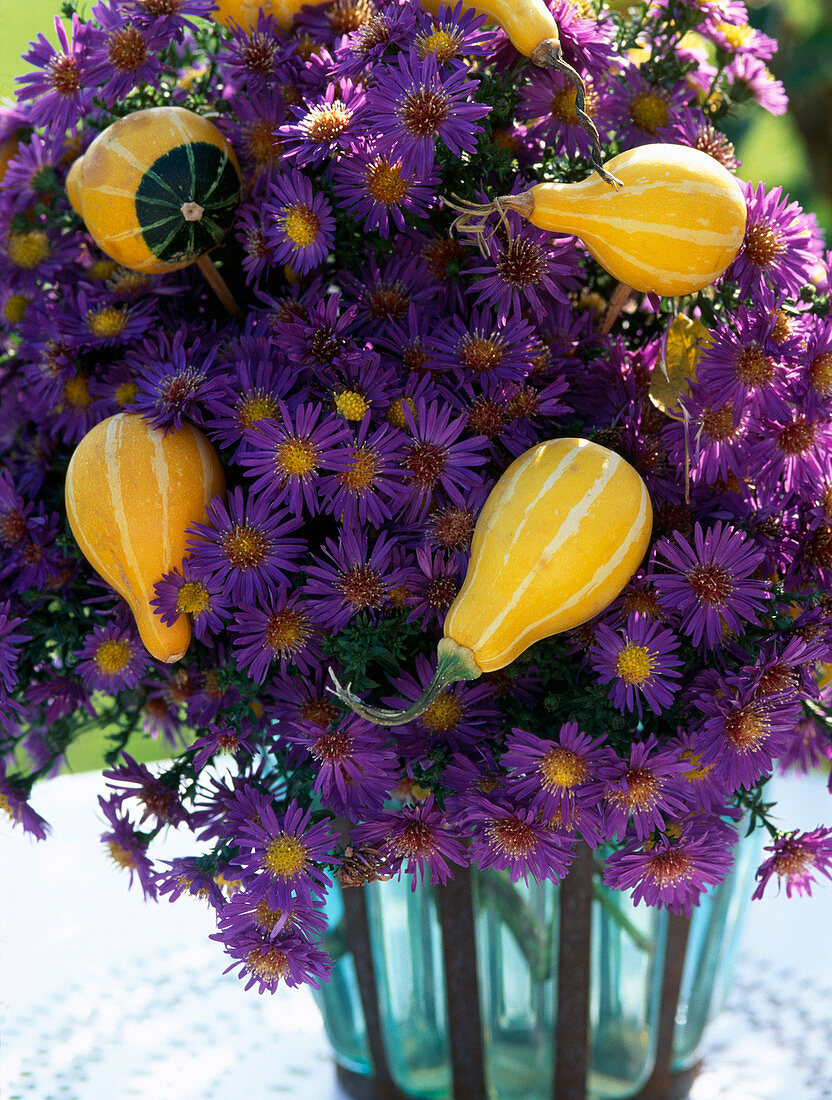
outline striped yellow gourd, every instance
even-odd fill
[[[491,491],[476,525],[466,579],[445,619],[443,639],[439,642],[437,673],[422,699],[402,712],[372,709],[336,683],[336,694],[362,716],[386,725],[403,724],[422,713],[448,683],[504,668],[534,642],[577,626],[601,612],[618,594],[636,570],[648,546],[652,528],[652,509],[647,489],[637,472],[616,453],[585,439],[565,438],[546,441],[525,452],[511,464]]]
[[[241,175],[235,153],[220,131],[209,120],[181,107],[158,107],[137,111],[117,120],[97,136],[85,153],[72,164],[66,183],[68,198],[100,249],[125,267],[146,273],[166,273],[189,265],[221,242],[232,222],[241,194]]]
[[[607,186],[596,173],[577,183],[541,183],[520,195],[500,198],[501,205],[516,210],[540,229],[577,235],[598,263],[621,282],[638,291],[673,296],[692,293],[712,283],[731,263],[743,242],[748,212],[739,181],[711,156],[690,147],[671,144],[649,144],[630,150],[604,162],[606,170],[624,185],[616,191]]]
[[[190,424],[165,434],[135,414],[120,413],[99,423],[82,439],[71,458],[66,475],[65,494],[67,514],[74,537],[91,567],[124,598],[132,610],[144,645],[155,658],[168,663],[181,659],[190,644],[191,629],[187,614],[183,614],[169,627],[153,612],[154,584],[186,558],[187,528],[194,522],[205,522],[207,505],[213,496],[225,493],[225,479],[215,449],[202,433]]]

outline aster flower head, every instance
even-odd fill
[[[109,828],[101,835],[101,841],[105,846],[111,859],[116,866],[128,873],[131,888],[135,877],[139,880],[145,898],[155,899],[157,893],[153,863],[147,853],[148,837],[138,832],[128,817],[120,812],[120,799],[99,797],[99,804]]]
[[[628,760],[618,759],[609,762],[605,769],[605,824],[607,837],[623,838],[629,822],[639,839],[644,839],[655,829],[664,830],[666,821],[682,817],[688,810],[687,792],[678,779],[686,766],[673,751],[659,748],[655,737],[651,735],[645,740],[631,744]]]
[[[289,988],[303,984],[316,988],[329,979],[332,969],[332,960],[328,954],[304,937],[291,932],[275,940],[255,932],[246,932],[225,943],[227,953],[235,959],[226,969],[226,973],[240,967],[238,977],[246,980],[245,990],[256,986],[259,993],[274,993],[282,981]],[[225,940],[221,933],[217,933],[211,938]]]
[[[100,28],[90,37],[87,78],[96,88],[97,93],[108,106],[124,98],[135,86],[142,85],[155,86],[162,71],[160,52],[169,40],[169,31],[162,20],[150,22],[135,21],[112,0],[110,3],[100,2],[93,7],[92,14]]]
[[[486,463],[488,457],[483,452],[484,437],[461,438],[466,426],[466,417],[453,417],[453,411],[437,402],[427,403],[422,399],[416,403],[415,413],[405,404],[404,415],[413,437],[412,441],[406,446],[402,464],[413,494],[410,512],[414,518],[424,514],[434,494],[440,489],[447,499],[458,505],[464,504],[466,492],[478,487],[483,479],[474,470]]]
[[[436,201],[438,176],[432,171],[422,175],[404,171],[402,160],[377,151],[365,143],[356,143],[347,155],[340,157],[333,168],[333,190],[341,205],[364,223],[366,229],[387,239],[392,229],[405,230],[404,211],[423,218]]]
[[[768,583],[752,577],[764,556],[743,533],[718,521],[705,531],[698,522],[695,527],[693,546],[677,533],[674,542],[662,538],[656,547],[657,557],[665,560],[671,572],[652,572],[651,578],[666,609],[680,616],[683,631],[690,636],[694,644],[714,648],[723,645],[723,625],[735,633],[741,633],[743,621],[755,622],[770,594]]]
[[[329,202],[323,194],[314,192],[310,179],[294,168],[291,173],[277,178],[270,185],[264,210],[265,224],[265,241],[277,263],[290,263],[297,275],[305,275],[324,260],[333,242],[334,221]]]
[[[139,412],[153,427],[168,431],[180,429],[186,420],[201,426],[203,422],[203,402],[218,395],[220,391],[219,373],[213,367],[219,349],[217,344],[205,347],[205,343],[184,330],[178,330],[170,340],[165,334],[147,341],[142,349],[133,351],[125,358],[125,364],[132,373],[137,388],[132,403],[131,411]]]
[[[609,695],[614,705],[623,711],[635,712],[642,718],[642,699],[654,714],[659,714],[671,704],[679,686],[674,682],[682,675],[678,668],[682,663],[677,654],[679,643],[674,632],[642,615],[631,614],[623,631],[617,633],[601,622],[595,627],[595,644],[590,648],[589,657],[600,683],[612,682]]]
[[[147,666],[149,658],[134,629],[112,621],[95,627],[75,655],[78,662],[77,671],[89,689],[114,693],[137,685]]]
[[[723,276],[727,282],[736,284],[744,295],[757,295],[767,286],[796,299],[809,280],[817,261],[813,241],[812,227],[798,204],[789,200],[779,186],[767,191],[763,183],[754,185],[742,183],[747,205],[747,220],[743,244],[736,258]]]
[[[785,882],[787,898],[794,893],[799,896],[811,894],[811,886],[816,883],[815,875],[819,873],[832,879],[832,829],[819,827],[814,830],[806,832],[795,831],[776,838],[774,844],[767,846],[765,850],[772,853],[760,866],[756,875],[759,883],[753,895],[754,900],[761,898],[768,884],[776,874],[779,887]]]
[[[88,72],[88,46],[91,30],[90,25],[81,21],[74,12],[68,34],[58,15],[53,20],[59,46],[57,50],[41,32],[22,59],[35,67],[35,71],[16,78],[19,85],[17,96],[20,103],[26,103],[31,124],[45,126],[50,133],[61,136],[69,129],[73,129],[90,108],[95,90]]]
[[[29,793],[25,785],[15,781],[15,777],[6,775],[6,763],[0,759],[0,808],[11,820],[13,824],[19,825],[29,834],[40,840],[45,839],[50,830],[49,823],[29,805]]]
[[[189,559],[184,558],[179,568],[166,573],[154,585],[155,598],[150,602],[165,625],[171,626],[184,614],[189,616],[196,636],[201,640],[222,630],[225,621],[230,615],[229,601],[226,595],[222,579],[218,574],[208,575],[203,572],[198,577]]]
[[[529,874],[537,881],[551,880],[558,883],[566,876],[573,854],[573,841],[560,834],[548,824],[540,820],[535,810],[498,802],[481,795],[466,806],[466,821],[473,834],[470,859],[481,869],[508,870],[511,882],[528,881]]]
[[[108,782],[108,786],[114,793],[109,803],[119,809],[127,799],[134,800],[141,809],[140,824],[152,817],[158,825],[177,825],[185,821],[187,816],[178,796],[178,790],[153,774],[147,766],[138,762],[124,751],[121,756],[122,763],[101,773]]]
[[[31,638],[25,631],[17,629],[26,621],[24,616],[14,614],[11,601],[0,601],[0,699],[4,688],[6,692],[11,692],[17,681],[17,664],[21,646]]]
[[[329,83],[321,96],[309,99],[301,106],[292,106],[290,110],[295,119],[280,126],[278,136],[282,155],[292,160],[299,168],[319,164],[332,154],[350,147],[360,123],[365,123],[366,106],[364,90],[346,79],[339,82]]]
[[[235,618],[233,629],[236,645],[236,660],[238,668],[247,670],[250,677],[258,683],[263,682],[273,661],[279,660],[282,667],[289,664],[306,673],[322,658],[316,638],[319,632],[312,605],[297,593],[290,593],[285,585],[273,590],[255,606],[243,604]]]
[[[366,124],[377,133],[377,150],[402,163],[403,172],[426,176],[433,167],[437,137],[453,154],[472,153],[476,146],[476,135],[483,131],[478,123],[490,110],[489,106],[471,101],[470,97],[478,82],[469,77],[465,69],[440,74],[435,55],[428,52],[422,59],[402,53],[396,65],[384,66],[378,75],[378,81],[368,98],[364,119]]]
[[[210,594],[213,579],[219,581],[232,600],[249,604],[268,593],[272,584],[285,583],[307,545],[304,539],[287,537],[301,526],[300,520],[282,507],[271,507],[264,498],[247,496],[239,486],[230,492],[226,504],[217,496],[209,503],[207,511],[208,524],[196,523],[189,528],[190,574],[197,580],[205,577],[204,585]]]
[[[366,844],[380,852],[388,861],[394,872],[411,876],[411,888],[415,890],[420,880],[435,885],[443,884],[453,876],[453,866],[467,866],[468,856],[459,831],[435,805],[433,797],[429,795],[424,801],[404,804],[400,809],[369,812],[364,815],[364,821],[354,827],[351,833],[351,841],[359,846]]]

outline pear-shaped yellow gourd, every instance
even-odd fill
[[[189,619],[184,613],[169,627],[153,612],[154,584],[167,572],[178,567],[186,555],[187,529],[194,522],[205,522],[207,506],[212,497],[225,492],[224,474],[213,446],[199,430],[189,424],[165,434],[136,414],[122,413],[100,422],[82,439],[71,458],[66,477],[65,495],[68,520],[78,545],[94,570],[124,598],[133,612],[144,645],[155,658],[169,663],[182,658],[192,638]]]
[[[395,725],[410,721],[425,710],[448,683],[504,668],[534,642],[577,626],[601,612],[619,593],[636,570],[646,550],[652,530],[652,509],[647,489],[637,472],[616,453],[583,438],[548,440],[528,450],[511,464],[491,491],[476,525],[466,579],[446,617],[435,676],[424,697],[402,712],[369,708],[335,681],[335,694],[360,715],[381,724]]]
[[[595,174],[578,183],[541,183],[521,195],[506,196],[497,201],[505,208],[514,209],[534,225],[553,232],[576,234],[599,264],[621,282],[640,292],[653,292],[665,296],[687,295],[711,284],[729,266],[743,242],[747,216],[746,202],[737,179],[711,156],[685,145],[651,144],[629,150],[605,162],[604,168],[621,182],[621,188],[613,191]]]

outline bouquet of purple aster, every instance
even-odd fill
[[[766,66],[776,44],[750,26],[741,0],[657,0],[620,13],[592,0],[550,0],[565,65],[535,67],[504,31],[460,3],[431,13],[413,0],[339,0],[302,7],[288,27],[273,14],[204,0],[101,0],[85,20],[68,4],[54,44],[41,34],[28,51],[17,103],[0,114],[0,807],[39,839],[49,830],[32,803],[34,782],[59,770],[68,747],[95,725],[109,729],[105,845],[148,897],[202,895],[217,911],[218,937],[248,983],[264,990],[326,979],[330,963],[321,941],[327,890],[398,874],[438,885],[467,865],[504,871],[510,879],[563,879],[580,840],[603,852],[603,881],[645,903],[685,913],[728,874],[741,822],[770,834],[757,895],[773,877],[799,893],[832,871],[832,829],[797,832],[773,820],[765,789],[775,767],[807,769],[829,760],[832,676],[832,333],[829,256],[815,220],[776,188],[741,183],[747,228],[733,262],[706,287],[678,298],[616,293],[616,279],[576,235],[548,231],[496,206],[479,227],[479,251],[458,211],[547,182],[576,184],[616,154],[652,143],[696,148],[733,174],[739,166],[720,121],[745,100],[782,114],[787,97]],[[561,436],[588,439],[622,456],[646,484],[655,520],[649,548],[634,575],[601,614],[533,645],[503,669],[441,687],[418,716],[391,728],[351,712],[329,688],[328,673],[395,708],[415,703],[432,679],[436,642],[465,577],[477,518],[499,477],[527,449]],[[152,607],[163,625],[190,620],[194,637],[183,658],[168,664],[146,651],[128,605],[86,562],[68,525],[63,486],[72,452],[98,423],[122,413],[141,417],[163,439],[192,425],[218,450],[228,487],[188,529],[187,553],[155,578]],[[69,168],[110,125],[136,111],[179,106],[210,120],[235,151],[243,184],[232,227],[211,254],[212,283],[196,263],[151,273],[117,262],[67,197]],[[193,856],[154,863],[153,839],[169,826],[194,832]],[[126,751],[143,735],[166,741],[173,759],[149,769]]]

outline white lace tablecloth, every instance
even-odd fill
[[[137,887],[131,892],[97,840],[102,828],[95,796],[103,787],[97,774],[53,780],[36,791],[35,806],[53,825],[53,836],[43,845],[30,840],[4,818],[0,825],[0,1014],[0,1097],[4,1100],[203,1100],[283,1096],[298,1100],[342,1100],[317,1009],[308,991],[301,989],[261,997],[223,970],[228,958],[206,937],[214,929],[210,911],[195,899],[145,904]],[[690,1100],[817,1100],[832,1096],[832,883],[819,886],[813,899],[767,898],[750,906],[729,1004],[707,1032],[704,1067]],[[787,826],[809,828],[832,821],[832,802],[821,779],[776,781],[773,792]],[[189,836],[172,833],[165,842],[165,858],[190,852]]]

